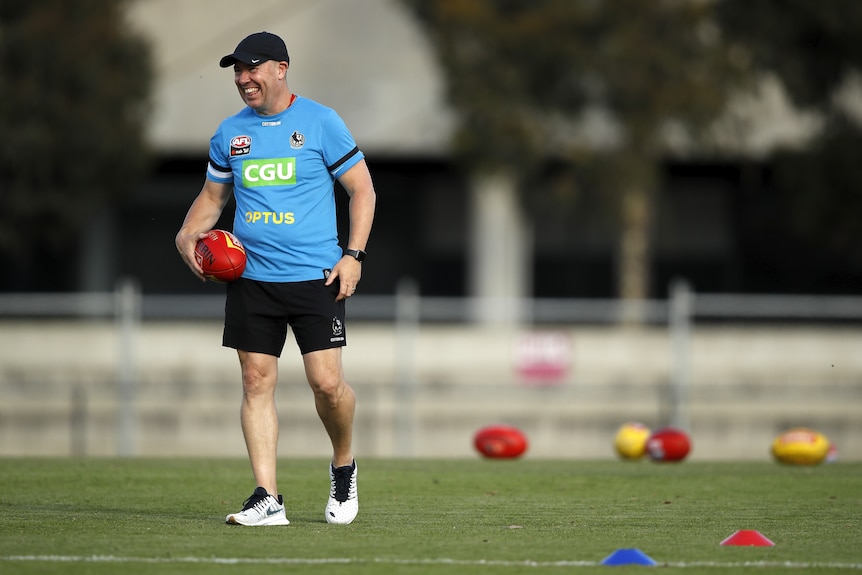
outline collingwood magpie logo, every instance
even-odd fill
[[[344,341],[344,333],[343,324],[341,320],[337,317],[333,317],[332,324],[332,332],[333,336],[330,340],[331,342],[340,341]]]
[[[290,137],[290,144],[291,148],[296,149],[300,149],[304,146],[305,136],[297,131],[294,131]]]

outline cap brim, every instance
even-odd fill
[[[232,65],[237,61],[234,55],[230,54],[231,55],[227,55],[220,59],[219,64],[220,68],[226,68]]]
[[[251,54],[244,52],[233,52],[235,53],[224,56],[219,63],[220,67],[226,68],[231,66],[237,62],[241,62],[250,65],[256,65],[261,63],[270,59],[256,54]]]

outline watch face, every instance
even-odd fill
[[[366,253],[362,250],[358,250],[348,249],[345,253],[353,257],[360,262],[364,261]]]

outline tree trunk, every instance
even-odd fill
[[[646,318],[643,303],[649,296],[650,274],[650,244],[652,215],[650,198],[646,189],[640,185],[627,188],[621,199],[621,237],[618,256],[618,276],[619,296],[623,305],[621,323],[633,325],[642,324]]]
[[[492,174],[478,175],[473,178],[471,188],[471,231],[468,278],[470,282],[469,293],[474,298],[473,313],[474,320],[480,323],[513,323],[524,317],[522,308],[525,298],[530,296],[532,289],[532,234],[518,199],[517,180],[509,173],[497,172]]]

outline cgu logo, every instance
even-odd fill
[[[242,174],[243,186],[248,187],[272,186],[281,185],[292,185],[296,184],[296,175],[295,170],[296,162],[296,158],[278,158],[276,159],[248,160],[243,161],[242,166]]]

